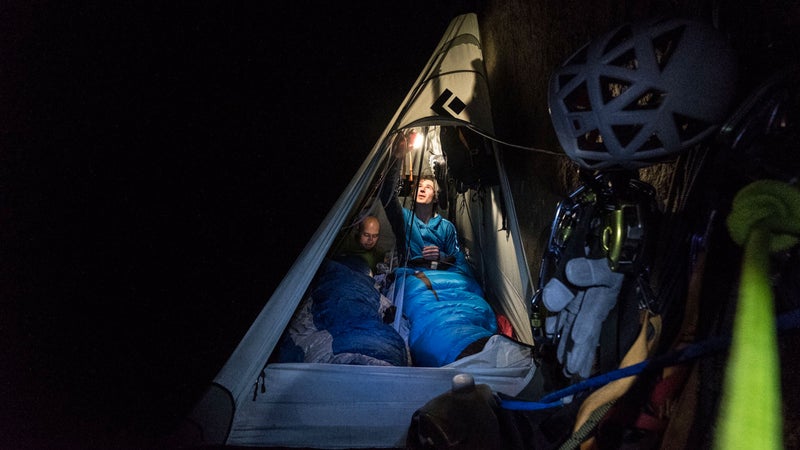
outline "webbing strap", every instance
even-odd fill
[[[595,411],[608,404],[612,404],[624,394],[633,384],[637,377],[633,376],[612,381],[591,394],[584,400],[578,412],[573,430],[573,434],[577,433],[592,416]],[[656,347],[660,338],[661,330],[661,317],[646,312],[643,320],[639,335],[620,363],[620,367],[626,367],[645,361]]]
[[[438,302],[439,300],[438,296],[436,292],[433,288],[430,279],[426,276],[424,272],[420,271],[417,271],[413,274],[424,283],[429,290],[431,290],[435,297]]]

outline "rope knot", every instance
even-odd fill
[[[800,235],[800,190],[784,182],[773,180],[758,180],[744,187],[736,195],[732,204],[732,209],[727,219],[727,225],[732,238],[738,245],[744,245],[754,227],[770,232],[770,251],[775,252],[785,250],[796,244]]]

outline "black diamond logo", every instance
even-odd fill
[[[437,99],[431,107],[431,109],[440,115],[450,116],[454,116],[459,114],[466,108],[466,104],[456,96],[448,89],[445,89],[441,95]],[[446,103],[449,110],[444,107]]]

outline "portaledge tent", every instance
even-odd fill
[[[308,288],[316,272],[343,228],[364,203],[388,162],[392,140],[402,130],[414,127],[430,133],[443,126],[464,126],[487,138],[493,136],[492,113],[476,14],[455,16],[416,82],[359,169],[189,416],[185,422],[201,445],[227,445],[265,447],[368,448],[403,446],[413,412],[432,398],[451,389],[452,376],[469,372],[477,383],[486,383],[495,391],[516,396],[531,380],[536,369],[530,352],[521,351],[460,360],[442,368],[369,366],[304,363],[267,363]],[[452,206],[462,246],[470,251],[474,271],[496,310],[511,321],[517,342],[533,345],[529,311],[532,285],[520,237],[516,214],[500,152],[493,140],[485,139],[497,169],[498,183],[460,193]]]

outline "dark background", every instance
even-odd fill
[[[145,448],[170,431],[197,401],[360,165],[422,69],[452,17],[471,8],[470,2],[329,3],[123,2],[85,4],[5,1],[0,7],[0,275],[3,299],[0,446],[6,448]]]
[[[590,37],[634,16],[649,14],[656,5],[707,11],[712,4],[721,7],[721,21],[743,58],[742,75],[747,92],[770,73],[797,62],[797,2],[619,1],[410,1],[367,4],[295,2],[291,4],[208,2],[98,2],[94,5],[23,0],[0,2],[0,387],[0,448],[146,448],[174,427],[199,398],[362,161],[411,86],[453,15],[487,6],[481,26],[497,134],[506,141],[538,148],[556,148],[544,98],[550,71]],[[541,252],[541,230],[549,227],[557,199],[573,190],[565,166],[552,170],[552,156],[507,152],[513,194],[517,203],[530,265]],[[785,385],[794,386],[790,369]]]

